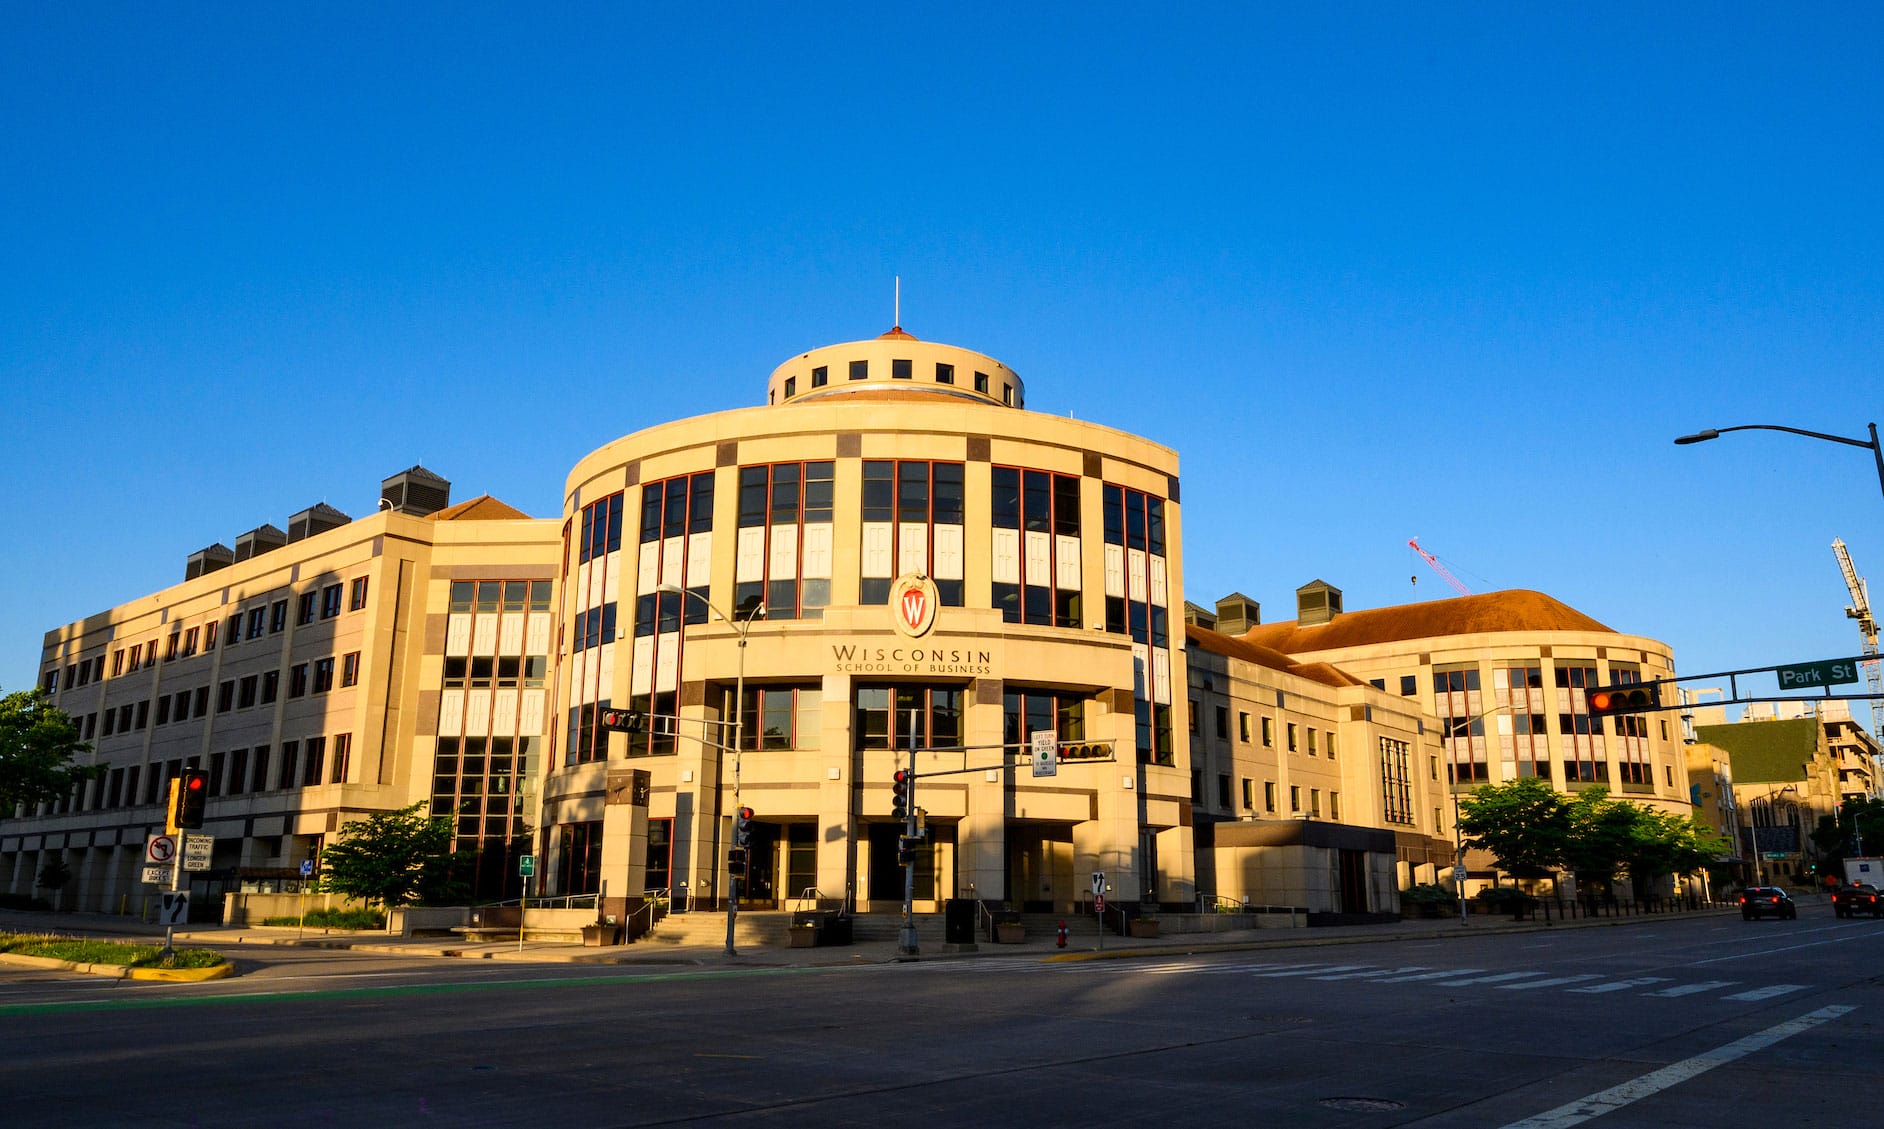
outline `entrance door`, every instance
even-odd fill
[[[778,895],[776,889],[779,830],[777,826],[754,821],[750,826],[750,843],[748,851],[748,876],[741,884],[739,901],[742,908],[765,909],[776,908]]]
[[[786,862],[787,882],[782,894],[786,899],[797,898],[817,885],[817,825],[813,823],[794,823],[787,826]]]
[[[1340,913],[1369,913],[1366,878],[1366,852],[1351,850],[1339,850],[1340,889]]]

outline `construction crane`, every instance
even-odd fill
[[[1884,674],[1880,670],[1878,640],[1879,636],[1878,625],[1869,604],[1867,582],[1856,573],[1843,539],[1835,538],[1832,546],[1853,603],[1844,610],[1847,617],[1858,621],[1863,653],[1869,661],[1863,662],[1871,695],[1871,717],[1873,735],[1878,732],[1880,698],[1884,698]]]
[[[1408,540],[1409,546],[1461,595],[1472,595],[1471,591],[1450,572],[1438,559],[1419,545],[1416,536]],[[1875,629],[1872,636],[1875,638]]]

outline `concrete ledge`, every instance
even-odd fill
[[[200,982],[234,976],[234,966],[228,962],[204,968],[171,969],[87,963],[15,954],[0,954],[0,962],[39,969],[71,971],[83,974],[123,979],[177,982]]]

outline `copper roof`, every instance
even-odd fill
[[[878,340],[892,339],[907,340],[918,340],[903,330],[898,324],[879,336]]]
[[[1274,649],[1192,624],[1185,625],[1187,643],[1200,649],[1336,687],[1364,684],[1360,680],[1327,663],[1301,663]]]
[[[1572,631],[1615,633],[1613,629],[1543,593],[1518,589],[1338,614],[1328,624],[1304,627],[1293,621],[1259,625],[1241,637],[1244,641],[1288,655],[1419,639],[1502,632]]]
[[[428,515],[431,521],[477,520],[505,520],[528,519],[528,515],[489,495],[484,494]]]

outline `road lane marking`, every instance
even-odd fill
[[[1663,977],[1644,976],[1631,978],[1580,988],[1567,989],[1566,991],[1590,994],[1597,994],[1618,991],[1638,987],[1644,987],[1654,984],[1670,982],[1671,978]]]
[[[1370,979],[1419,972],[1425,970],[1427,966],[1404,966],[1397,968],[1343,973],[1310,977],[1312,979],[1322,981],[1333,981],[1357,979]]]
[[[1586,982],[1590,980],[1599,979],[1601,974],[1581,974],[1528,982],[1498,985],[1501,990],[1528,990],[1549,987],[1556,987],[1569,984]]]
[[[1834,1005],[1801,1016],[1715,1049],[1665,1067],[1529,1118],[1507,1124],[1503,1129],[1565,1129],[1611,1112],[1688,1080],[1714,1068],[1741,1058],[1853,1011],[1852,1006]]]
[[[1772,998],[1804,989],[1808,985],[1788,984],[1774,984],[1762,988],[1723,997],[1729,1000],[1747,1002],[1753,1002]]]
[[[1284,971],[1257,973],[1258,977],[1279,978],[1303,976],[1318,972],[1336,972],[1363,969],[1373,967],[1364,965],[1332,965],[1318,964]]]
[[[1663,998],[1674,998],[1734,985],[1739,981],[1706,981],[1683,985],[1644,994],[1654,997]]]
[[[1543,973],[1535,971],[1523,971],[1472,977],[1462,979],[1442,981],[1436,986],[1453,987],[1482,984],[1493,984],[1542,976]]]
[[[1483,969],[1464,968],[1402,976],[1397,976],[1379,981],[1381,983],[1400,983],[1437,980],[1453,976],[1459,976],[1484,971]]]

